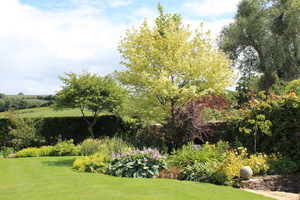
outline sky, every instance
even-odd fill
[[[10,95],[22,92],[26,95],[45,95],[54,94],[61,89],[62,83],[58,77],[64,76],[64,72],[73,72],[80,75],[84,69],[102,76],[124,69],[125,67],[119,64],[121,60],[121,56],[117,49],[121,36],[125,36],[126,30],[134,26],[138,28],[146,18],[149,23],[153,22],[158,15],[157,6],[159,1],[164,6],[164,13],[180,14],[184,24],[190,24],[191,30],[198,28],[202,21],[204,25],[204,30],[211,30],[211,37],[215,39],[222,27],[232,22],[239,0],[162,0],[158,1],[154,0],[0,0],[0,93]]]

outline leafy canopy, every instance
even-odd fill
[[[222,50],[226,52],[229,56],[240,69],[245,76],[254,73],[261,74],[264,81],[265,89],[270,88],[276,81],[276,77],[288,81],[299,78],[300,74],[300,61],[299,57],[300,39],[300,23],[299,19],[300,15],[300,1],[296,0],[244,0],[239,3],[237,12],[234,19],[234,22],[223,28],[219,37],[218,45]]]
[[[97,120],[98,115],[103,111],[107,111],[112,112],[117,111],[126,99],[126,91],[122,88],[118,86],[115,80],[108,76],[101,77],[96,74],[92,75],[92,74],[84,70],[83,74],[77,76],[74,72],[64,74],[69,77],[59,77],[63,84],[62,89],[56,93],[56,99],[57,103],[54,105],[54,109],[58,110],[79,108],[80,109],[85,120],[88,123],[90,132],[92,137],[94,137],[93,133],[92,128],[95,124]],[[92,111],[93,119],[92,121],[88,121],[86,117],[84,111],[87,109]]]
[[[220,93],[227,87],[232,85],[235,77],[234,71],[231,67],[231,61],[226,58],[225,54],[216,50],[213,46],[208,33],[204,33],[198,30],[194,32],[190,31],[188,26],[183,26],[180,15],[163,14],[163,8],[159,3],[158,8],[160,15],[155,21],[154,27],[150,27],[146,19],[138,30],[133,26],[121,40],[118,49],[122,55],[123,61],[120,63],[126,66],[126,70],[117,73],[118,79],[124,84],[130,87],[134,91],[136,96],[142,95],[142,101],[148,102],[152,105],[151,110],[158,106],[168,113],[174,106],[184,104],[194,98],[213,93]]]

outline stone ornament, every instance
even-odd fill
[[[248,166],[243,166],[240,170],[240,174],[241,178],[246,179],[250,179],[253,173],[252,169]]]

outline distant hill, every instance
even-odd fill
[[[60,111],[54,111],[52,108],[48,107],[38,107],[40,108],[23,109],[18,111],[20,117],[56,117],[75,116],[82,116],[80,109],[76,109]],[[7,116],[7,112],[0,112],[0,118],[6,118]],[[89,111],[85,111],[85,113],[87,116],[91,116],[92,114],[93,113]],[[104,112],[103,112],[103,114],[109,114]]]
[[[0,112],[4,112],[9,110],[11,108],[18,110],[33,108],[43,107],[47,107],[54,103],[55,103],[55,97],[52,95],[24,95],[21,93],[18,95],[6,95],[2,93],[0,93]]]

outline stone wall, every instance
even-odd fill
[[[240,183],[241,187],[251,189],[259,190],[276,191],[282,191],[286,192],[299,193],[300,195],[300,174],[295,174],[291,175],[280,175],[260,176],[252,177],[251,179],[247,180],[238,179],[237,182]]]

